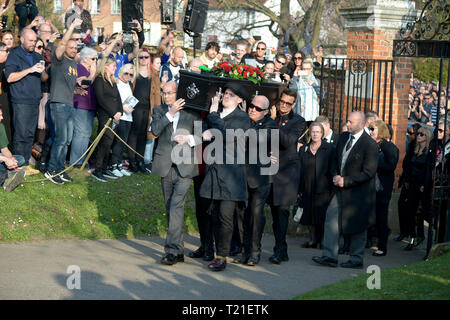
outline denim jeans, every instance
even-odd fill
[[[73,120],[74,108],[70,106],[60,103],[50,103],[51,116],[55,129],[55,137],[52,145],[48,167],[48,171],[61,171],[65,169],[65,161],[68,147],[71,142],[73,134],[74,122]]]
[[[32,145],[34,140],[34,137],[38,122],[39,110],[39,105],[19,104],[12,103],[13,115],[14,133],[13,137],[14,153],[20,155],[24,158],[24,165],[28,165],[28,162],[31,156]]]
[[[20,4],[15,7],[15,10],[19,19],[19,31],[26,27],[28,17],[30,22],[33,21],[38,14],[38,8],[34,5],[29,5],[25,3],[24,4]]]
[[[87,149],[92,131],[95,113],[95,111],[75,108],[73,110],[73,134],[71,147],[70,158],[70,165],[74,164],[81,156]],[[82,164],[86,156],[78,162],[78,166]]]
[[[147,139],[144,156],[144,163],[146,164],[148,164],[153,161],[152,160],[154,145],[154,140],[156,139]]]

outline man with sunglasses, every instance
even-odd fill
[[[289,82],[290,80],[289,71],[287,67],[287,57],[282,53],[277,53],[273,62],[274,62],[274,73],[278,76],[277,78],[281,79],[281,81],[285,82]]]
[[[261,168],[271,165],[269,164],[262,164],[259,155],[261,146],[266,145],[267,154],[267,158],[270,158],[270,150],[271,130],[277,130],[278,127],[275,121],[271,119],[269,110],[270,103],[266,96],[259,95],[254,97],[248,108],[248,113],[251,121],[251,125],[250,129],[256,134],[256,140],[249,139],[249,144],[246,150],[246,167],[248,198],[248,207],[244,210],[238,210],[238,226],[240,237],[240,241],[244,247],[244,252],[242,257],[239,261],[250,266],[254,266],[259,263],[261,251],[261,240],[265,222],[264,205],[269,194],[270,186],[269,175],[265,175]],[[257,163],[250,163],[250,155],[257,155]]]
[[[71,142],[73,133],[73,119],[74,91],[77,80],[77,64],[75,60],[77,53],[77,43],[71,39],[73,31],[81,25],[82,19],[75,19],[58,45],[52,58],[50,98],[50,108],[51,116],[55,131],[55,135],[50,154],[50,158],[48,164],[48,169],[44,175],[52,182],[56,184],[61,184],[73,181],[67,173],[57,174],[65,169],[65,161],[68,147]]]
[[[293,111],[297,97],[297,92],[290,89],[285,89],[282,93],[277,107],[271,106],[271,118],[276,122],[279,129],[279,150],[272,150],[273,155],[278,158],[279,168],[278,172],[272,177],[270,192],[267,201],[270,205],[273,222],[272,226],[275,239],[274,253],[269,259],[270,263],[277,264],[289,260],[287,249],[286,235],[290,210],[290,206],[294,205],[297,199],[299,180],[299,160],[297,152],[297,143],[299,139],[303,134],[306,128],[306,124],[305,119]]]

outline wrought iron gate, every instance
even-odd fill
[[[350,112],[358,110],[364,112],[371,111],[376,112],[383,121],[390,124],[392,123],[392,107],[394,82],[394,60],[359,59],[337,58],[325,57],[323,61],[318,77],[321,81],[320,92],[320,103],[321,113],[328,117],[334,130],[340,132],[341,126],[346,120]]]
[[[446,0],[428,0],[425,5],[419,18],[413,23],[408,23],[406,27],[400,31],[401,40],[394,40],[394,56],[399,57],[423,57],[436,58],[440,59],[438,99],[436,127],[434,131],[434,137],[433,142],[436,146],[440,144],[440,150],[435,153],[435,157],[432,176],[433,182],[431,197],[432,203],[430,213],[430,219],[428,232],[427,253],[424,259],[427,259],[433,242],[444,242],[446,237],[450,238],[449,216],[448,212],[450,208],[448,204],[450,197],[450,188],[449,184],[450,180],[450,161],[446,162],[446,155],[450,153],[450,142],[447,132],[448,121],[444,121],[444,135],[441,143],[438,139],[438,125],[441,118],[450,120],[449,109],[450,67],[450,3]],[[442,105],[440,96],[443,91],[445,95],[444,106]],[[447,79],[443,79],[444,68],[447,64]],[[442,106],[446,109],[444,115],[439,114]],[[433,231],[436,230],[436,234],[433,240]],[[444,90],[443,83],[446,83],[446,89]]]

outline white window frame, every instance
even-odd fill
[[[121,1],[119,0],[111,0],[111,14],[114,15],[120,15],[121,13]]]

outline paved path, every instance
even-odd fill
[[[338,281],[366,272],[366,269],[358,270],[339,268],[335,269],[316,265],[310,258],[315,255],[322,255],[319,249],[304,249],[299,246],[306,240],[298,237],[288,238],[290,261],[277,265],[272,265],[268,261],[273,243],[273,236],[265,235],[263,239],[263,251],[262,260],[258,266],[251,267],[230,263],[224,272],[212,272],[207,269],[207,263],[200,259],[185,258],[185,262],[170,266],[161,265],[159,261],[162,255],[164,239],[156,238],[128,240],[76,241],[49,241],[14,244],[0,244],[0,299],[175,299],[217,299],[238,300],[261,299],[290,299],[295,296]],[[408,253],[400,249],[406,244],[390,241],[389,246],[390,251],[386,257],[377,258],[370,255],[371,249],[366,251],[365,267],[375,263],[382,268],[399,266],[422,261],[425,253],[424,245]],[[69,290],[66,285],[69,275],[66,268],[71,265],[78,265],[81,270],[81,289]],[[198,237],[185,234],[186,253],[195,249],[199,242]],[[340,256],[341,261],[347,260],[345,256]]]

